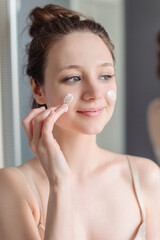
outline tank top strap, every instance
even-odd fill
[[[33,193],[35,196],[39,204],[40,210],[40,220],[38,226],[42,228],[44,231],[45,229],[43,223],[43,217],[42,212],[43,212],[41,199],[39,193],[39,192],[34,183],[30,175],[28,170],[23,166],[21,166],[21,172],[23,172],[24,176],[25,176],[27,181],[33,192]]]
[[[41,215],[40,221],[38,225],[38,226],[44,230],[45,230],[44,222],[43,221],[43,217]]]
[[[145,219],[145,214],[144,207],[142,199],[140,186],[139,181],[138,175],[135,167],[134,161],[134,157],[132,156],[127,155],[127,157],[129,164],[132,176],[133,183],[136,195],[140,208],[142,216],[142,220],[144,223]]]

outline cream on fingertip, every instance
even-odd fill
[[[65,112],[69,111],[68,110],[68,106],[67,104]]]

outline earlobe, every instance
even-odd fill
[[[46,104],[44,95],[43,91],[42,86],[38,86],[35,82],[34,78],[32,77],[30,77],[30,83],[34,97],[37,103],[41,105],[42,105]]]

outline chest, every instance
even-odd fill
[[[110,176],[108,174],[108,177],[95,179],[91,181],[87,181],[83,184],[75,184],[73,188],[72,195],[73,222],[74,239],[79,240],[116,240],[133,240],[136,233],[138,227],[141,222],[141,215],[139,207],[134,190],[131,179],[125,176],[123,180],[119,180],[118,177]],[[44,215],[46,219],[47,211],[47,199],[44,198],[45,211]]]
[[[112,188],[107,184],[96,184],[84,187],[78,191],[73,192],[73,219],[74,235],[76,240],[107,240],[117,239],[120,240],[131,240],[135,234],[138,227],[141,221],[141,216],[138,204],[133,190],[131,184],[130,187],[123,183],[112,184]]]

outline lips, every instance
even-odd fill
[[[103,112],[104,108],[105,107],[100,107],[96,108],[92,108],[84,109],[80,111],[76,111],[80,114],[88,117],[97,117],[98,116]]]
[[[104,109],[104,107],[99,107],[95,108],[90,108],[82,109],[76,112],[94,112]]]

